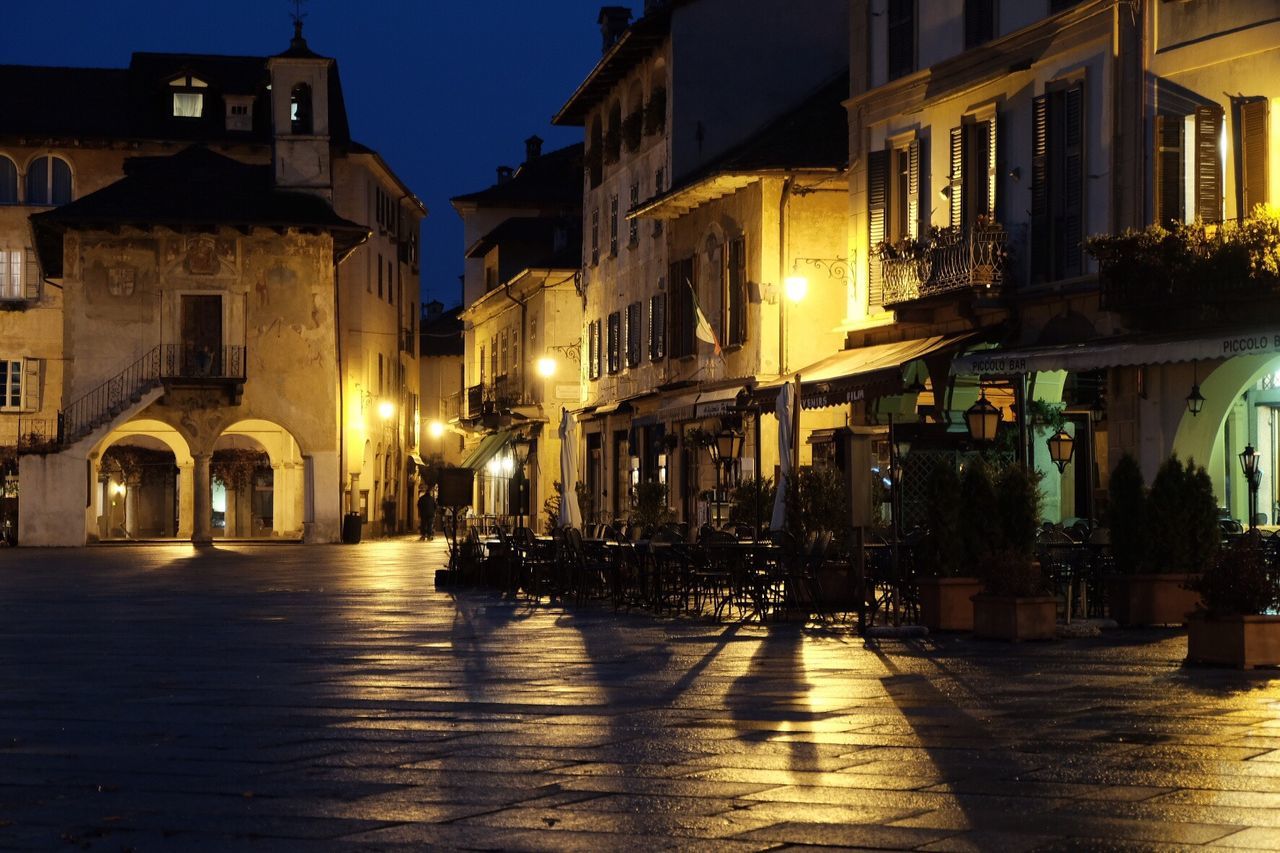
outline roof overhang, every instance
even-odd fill
[[[841,174],[841,170],[831,169],[791,169],[780,168],[743,171],[722,171],[689,181],[647,201],[627,211],[626,219],[645,218],[664,220],[676,220],[702,205],[724,198],[767,177],[826,178]]]

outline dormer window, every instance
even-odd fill
[[[312,94],[310,86],[305,83],[299,83],[291,89],[290,109],[291,133],[299,135],[311,135],[313,131],[312,114]]]
[[[253,117],[252,112],[253,96],[224,95],[224,100],[226,108],[226,130],[248,132],[253,130]]]
[[[209,86],[206,82],[189,74],[172,79],[169,84],[173,90],[173,116],[184,118],[198,118],[203,116],[204,96],[204,90]]]

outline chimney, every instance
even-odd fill
[[[608,52],[628,28],[631,17],[631,11],[628,7],[612,6],[606,6],[601,8],[598,19],[603,39],[602,52]]]
[[[499,166],[497,169],[497,184],[503,184],[511,180],[513,173],[512,167],[508,166]]]
[[[528,163],[538,159],[541,155],[543,140],[536,135],[534,135],[525,140],[526,152],[526,157],[525,162]]]

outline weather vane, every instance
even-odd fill
[[[303,21],[307,15],[303,10],[307,0],[291,0],[294,10],[291,16],[296,27],[301,27]]]

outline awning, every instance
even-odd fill
[[[981,332],[966,332],[844,350],[797,371],[802,381],[801,401],[803,408],[812,409],[841,405],[873,397],[900,393],[903,389],[903,368],[906,364],[958,346],[976,337]],[[756,388],[756,397],[772,398],[783,383],[776,382]]]
[[[1272,328],[1245,332],[1222,332],[1191,338],[1171,336],[1136,335],[1101,339],[1084,343],[1000,350],[996,349],[970,353],[954,359],[951,370],[956,374],[1007,375],[1054,370],[1085,371],[1113,367],[1204,361],[1250,355],[1280,355],[1280,331]]]
[[[696,399],[694,417],[699,418],[718,416],[734,412],[738,409],[737,400],[739,395],[743,390],[743,386],[737,385],[728,387],[700,392]]]
[[[496,433],[485,436],[477,446],[460,462],[460,467],[475,470],[481,470],[491,458],[503,449],[510,439],[510,431],[501,431]]]

